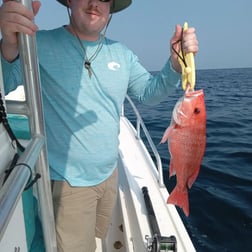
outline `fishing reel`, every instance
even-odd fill
[[[155,214],[150,197],[148,192],[148,188],[146,187],[142,187],[142,190],[148,218],[150,227],[152,233],[152,237],[147,236],[146,234],[145,238],[147,241],[147,246],[148,252],[177,252],[177,242],[176,237],[172,235],[172,236],[167,237],[165,236],[161,236],[160,230],[157,221]]]
[[[144,238],[147,240],[147,244],[148,252],[177,252],[177,246],[176,237],[174,236],[165,237],[167,236],[161,236],[157,234],[156,233],[153,237],[149,237],[148,235]]]

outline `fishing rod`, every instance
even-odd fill
[[[172,235],[173,236],[166,237],[168,236],[162,236],[159,228],[155,214],[150,197],[148,192],[148,188],[146,187],[142,187],[142,190],[146,207],[148,219],[152,234],[152,237],[146,236],[148,251],[149,252],[169,252],[169,251],[173,252],[177,252],[177,244],[176,237]]]

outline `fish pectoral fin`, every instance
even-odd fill
[[[168,141],[169,136],[170,138],[171,133],[175,126],[174,127],[174,123],[173,125],[169,126],[165,131],[161,140],[160,143],[166,143],[164,142]]]
[[[184,214],[188,217],[189,215],[189,202],[188,193],[187,189],[183,190],[181,190],[176,186],[169,196],[167,200],[167,204],[174,204],[178,206],[182,209],[183,209]]]

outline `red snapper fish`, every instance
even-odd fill
[[[169,177],[170,177],[176,174],[177,182],[175,187],[167,199],[167,203],[176,205],[183,209],[186,216],[189,216],[189,207],[188,190],[194,183],[199,173],[201,163],[205,152],[206,140],[206,112],[203,89],[195,91],[186,91],[183,97],[179,99],[174,108],[172,114],[172,118],[170,126],[166,130],[161,141],[161,143],[168,141],[168,148],[171,155]]]

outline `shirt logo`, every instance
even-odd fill
[[[107,68],[113,71],[118,71],[120,68],[120,64],[116,62],[112,61],[113,62],[109,62],[107,66],[109,67]]]

